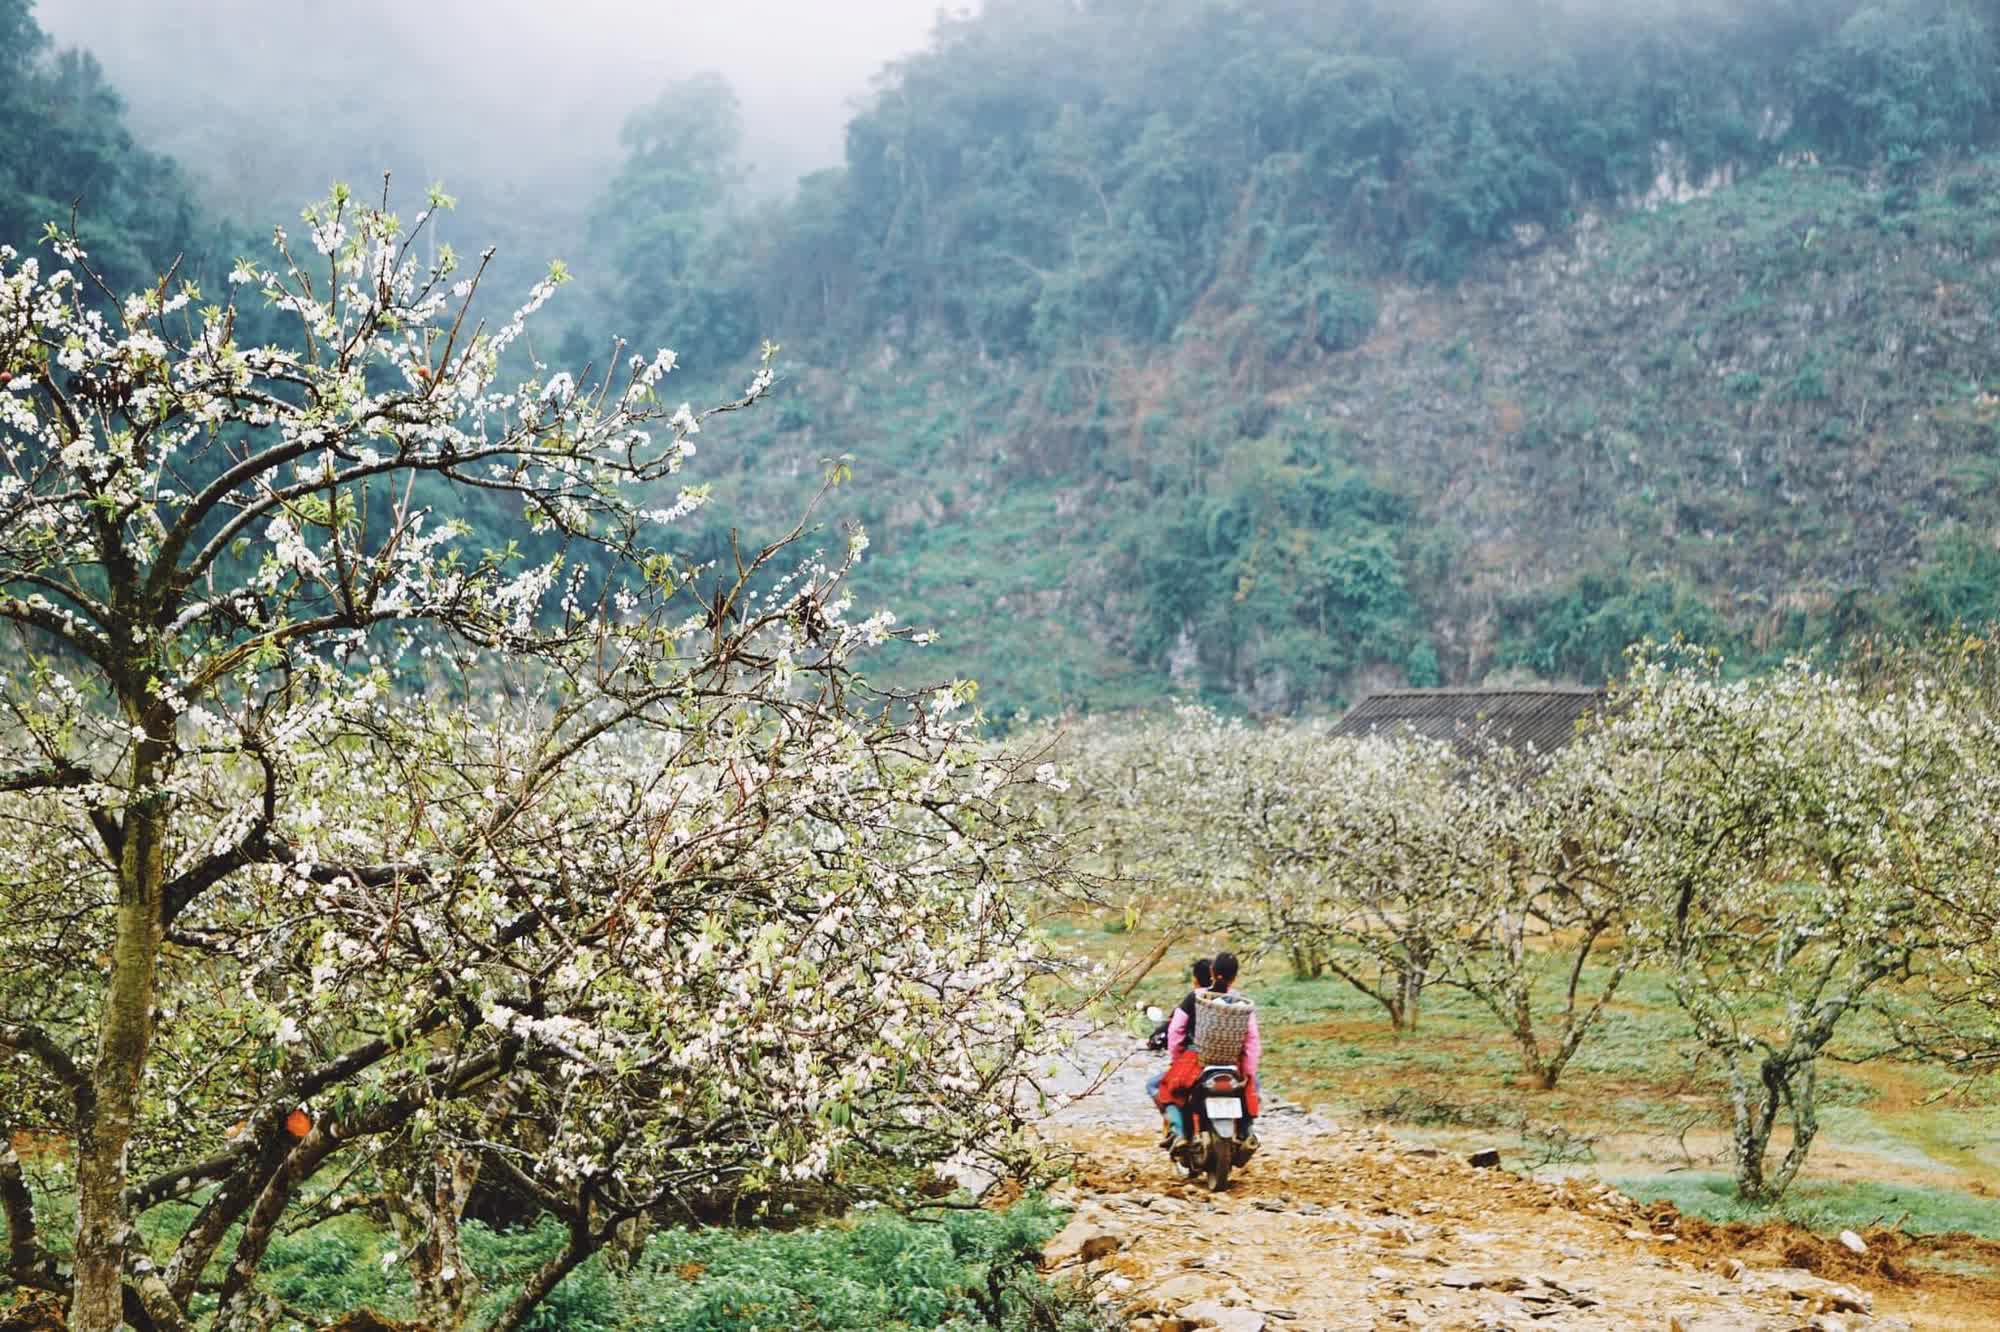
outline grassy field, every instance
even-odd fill
[[[1968,1084],[1933,1067],[1889,1060],[1826,1065],[1821,1072],[1821,1130],[1802,1178],[1777,1210],[1758,1211],[1738,1203],[1729,1184],[1727,1105],[1721,1071],[1690,1037],[1662,975],[1643,971],[1630,977],[1553,1092],[1533,1090],[1511,1040],[1476,999],[1449,988],[1431,989],[1418,1031],[1396,1034],[1380,1007],[1336,977],[1298,982],[1280,958],[1249,963],[1243,987],[1258,1001],[1266,1051],[1262,1079],[1272,1092],[1346,1118],[1380,1122],[1402,1137],[1454,1149],[1495,1147],[1511,1168],[1597,1175],[1644,1199],[1668,1199],[1686,1211],[1720,1221],[1783,1217],[1821,1231],[1900,1221],[1906,1233],[1966,1232],[2000,1239],[2000,1079]],[[1121,918],[1057,923],[1064,945],[1115,968],[1151,954],[1159,934],[1123,931]],[[1186,960],[1227,945],[1227,940],[1194,936],[1180,942],[1136,990],[1132,1001],[1170,1006],[1183,992]]]

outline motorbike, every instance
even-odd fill
[[[1256,1151],[1256,1140],[1245,1131],[1245,1085],[1234,1065],[1212,1065],[1205,1067],[1189,1093],[1184,1110],[1189,1137],[1169,1143],[1170,1158],[1194,1181],[1205,1177],[1212,1192],[1225,1189],[1233,1168],[1248,1162]],[[1160,1024],[1155,1033],[1158,1044],[1149,1039],[1149,1049],[1165,1050],[1165,1025],[1157,1008],[1148,1012]]]
[[[1189,1136],[1170,1149],[1190,1179],[1199,1180],[1205,1176],[1212,1192],[1225,1189],[1233,1167],[1246,1163],[1255,1152],[1253,1141],[1244,1131],[1245,1110],[1243,1081],[1235,1068],[1229,1065],[1206,1066],[1194,1087],[1190,1089],[1186,1107]]]

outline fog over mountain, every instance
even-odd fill
[[[743,3],[625,0],[436,0],[421,4],[367,0],[40,0],[36,17],[59,44],[84,46],[102,61],[146,139],[191,166],[228,203],[251,207],[320,190],[336,174],[364,180],[385,167],[466,186],[475,178],[579,189],[617,161],[619,124],[668,82],[708,69],[726,76],[742,100],[753,191],[779,194],[802,172],[838,162],[848,109],[883,65],[922,46],[940,9],[937,0],[753,0]],[[300,152],[293,134],[275,140],[267,131],[274,111],[323,123],[326,153]]]

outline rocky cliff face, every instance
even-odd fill
[[[1604,675],[1630,637],[1681,629],[1754,655],[1954,611],[2000,531],[2000,412],[1989,323],[2000,295],[2000,162],[1969,160],[1914,187],[1800,160],[1750,176],[1672,174],[1631,212],[1583,214],[1554,234],[1531,229],[1454,287],[1375,282],[1373,331],[1349,351],[1323,352],[1286,329],[1247,323],[1222,278],[1188,331],[1157,352],[1104,340],[1091,364],[1040,372],[938,349],[906,349],[860,379],[801,366],[795,398],[818,414],[803,429],[767,433],[751,450],[760,476],[816,474],[813,458],[852,448],[862,461],[852,512],[871,521],[881,559],[864,586],[940,625],[948,643],[923,666],[976,673],[1003,704],[1111,706],[1196,689],[1260,710],[1332,705],[1373,684]],[[1340,492],[1332,505],[1297,502],[1322,482]],[[1387,572],[1367,562],[1376,541],[1389,547]],[[1225,560],[1227,580],[1198,582]]]

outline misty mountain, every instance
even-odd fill
[[[1707,0],[1641,5],[1601,0],[996,0],[931,31],[895,6],[844,7],[843,38],[786,76],[812,36],[726,48],[636,31],[588,5],[496,24],[472,8],[200,6],[46,0],[48,26],[94,48],[131,102],[139,139],[178,157],[214,215],[253,213],[275,192],[311,197],[329,174],[443,177],[466,202],[450,224],[460,245],[499,239],[521,278],[558,253],[584,278],[567,292],[566,358],[596,357],[612,336],[681,350],[686,397],[738,388],[764,338],[785,344],[780,400],[704,440],[721,522],[775,528],[839,453],[858,460],[835,516],[865,521],[874,541],[864,592],[944,634],[908,671],[975,674],[999,709],[1121,706],[1180,690],[1259,710],[1329,707],[1371,683],[1603,677],[1632,637],[1685,631],[1756,655],[1994,611],[2000,500],[1989,326],[2000,291],[1995,16],[1965,0]],[[784,87],[822,88],[851,115],[772,113]],[[715,554],[727,532],[691,528],[689,552]]]
[[[496,245],[495,288],[515,300],[555,256],[580,264],[582,231],[594,198],[619,167],[621,126],[665,85],[703,71],[720,71],[741,101],[745,138],[737,185],[748,198],[781,197],[801,174],[839,161],[844,121],[882,63],[921,45],[939,7],[931,0],[870,0],[864,7],[778,0],[750,6],[579,0],[561,5],[450,0],[414,5],[388,0],[35,0],[34,13],[55,44],[86,49],[103,64],[151,147],[172,156],[198,183],[208,208],[259,230],[291,218],[338,179],[371,193],[388,171],[413,195],[440,181],[461,201],[438,234],[468,253]]]
[[[1994,27],[1984,9],[1960,3],[1564,4],[1016,3],[941,26],[932,47],[892,68],[878,97],[849,123],[845,166],[810,179],[788,209],[710,232],[678,274],[621,264],[615,235],[602,244],[622,318],[652,308],[659,337],[701,329],[709,356],[747,356],[758,333],[784,341],[796,379],[784,412],[750,425],[739,497],[752,512],[839,451],[863,463],[853,510],[876,534],[876,587],[948,631],[928,663],[976,674],[1006,704],[1116,706],[1178,688],[1265,710],[1334,705],[1370,683],[1604,677],[1634,637],[1686,631],[1753,657],[1991,609],[1985,319],[1993,299],[1986,153],[1996,127]]]

